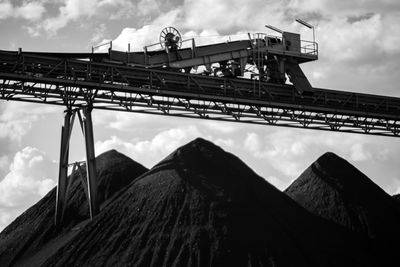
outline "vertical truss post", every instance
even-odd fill
[[[57,226],[61,225],[63,218],[65,208],[67,192],[67,185],[68,165],[69,143],[71,128],[71,118],[72,112],[69,108],[65,113],[64,121],[64,125],[62,126],[61,137],[60,157],[59,166],[59,177],[58,181],[56,201],[55,220],[55,225]]]
[[[99,212],[99,207],[97,199],[97,191],[96,170],[95,153],[94,148],[93,127],[91,113],[93,107],[89,106],[83,108],[83,114],[84,116],[83,121],[86,151],[87,171],[87,181],[90,212],[91,219]]]

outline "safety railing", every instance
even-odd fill
[[[282,45],[282,49],[285,49],[284,43],[285,43],[283,38],[282,37],[282,36],[269,35],[262,33],[257,33],[253,34],[253,40],[265,40],[267,45],[273,47],[279,47],[279,45]],[[306,55],[314,56],[318,56],[318,43],[316,42],[304,40],[300,40],[300,53]]]
[[[108,51],[112,50],[112,41],[107,42],[103,43],[102,43],[98,45],[94,46],[93,45],[91,51],[93,55],[95,52],[99,52],[101,48],[101,47],[108,46],[110,47],[107,49]]]
[[[318,43],[316,42],[311,41],[301,40],[301,53],[304,54],[316,56],[318,56]]]

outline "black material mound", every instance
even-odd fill
[[[285,191],[288,195],[305,208],[313,213],[344,226],[354,231],[365,234],[374,239],[398,239],[400,235],[400,211],[398,206],[394,199],[348,162],[333,153],[327,153],[322,156],[300,175]]]
[[[207,141],[200,139],[196,139],[173,153],[141,177],[133,182],[107,205],[93,221],[83,226],[79,233],[66,241],[57,252],[48,256],[44,266],[217,266],[377,266],[367,246],[367,239],[354,234],[342,227],[329,222],[309,213],[287,196],[258,176],[239,159]]]
[[[393,197],[400,205],[400,194],[396,194],[398,195],[393,195]]]
[[[0,266],[17,265],[38,266],[53,253],[79,232],[79,228],[77,224],[87,221],[89,217],[89,211],[87,201],[78,175],[75,173],[68,179],[73,179],[66,209],[63,228],[60,232],[56,232],[54,228],[54,217],[56,193],[55,188],[49,192],[46,196],[33,206],[26,211],[0,233]],[[101,204],[142,174],[148,170],[146,168],[114,150],[110,150],[97,157],[96,160],[97,165],[98,189],[99,200]]]

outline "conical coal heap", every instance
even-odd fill
[[[68,196],[67,204],[61,232],[54,229],[54,219],[56,192],[56,188],[52,189],[45,197],[21,215],[0,233],[0,266],[19,265],[38,266],[41,261],[62,246],[66,241],[70,239],[79,232],[77,225],[88,222],[89,214],[89,210],[88,205],[78,172],[74,172],[68,179],[72,179],[70,192]],[[124,188],[137,177],[147,171],[146,168],[130,159],[122,154],[114,150],[111,150],[100,155],[96,158],[97,168],[98,190],[99,201],[101,205],[110,200],[116,193]],[[83,166],[83,176],[86,177],[85,166]]]
[[[309,211],[324,218],[344,226],[353,231],[359,232],[375,239],[397,239],[400,235],[400,212],[398,207],[392,197],[386,193],[366,176],[348,162],[333,153],[327,153],[323,155],[301,174],[284,192]]]
[[[108,204],[92,222],[85,225],[79,233],[72,238],[55,253],[46,259],[44,266],[95,266],[99,265],[112,266],[374,266],[374,261],[365,245],[364,239],[340,227],[314,216],[302,208],[298,204],[257,175],[239,159],[211,143],[202,139],[196,139],[177,150],[131,184]]]

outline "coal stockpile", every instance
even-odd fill
[[[139,178],[131,183],[107,204],[93,221],[81,226],[79,233],[67,239],[62,236],[63,242],[58,248],[47,255],[42,255],[42,266],[95,266],[99,265],[112,266],[374,266],[375,260],[364,238],[353,234],[345,229],[312,215],[256,174],[235,156],[202,139],[196,140],[180,148]]]
[[[383,238],[390,237],[394,235],[400,235],[400,211],[392,197],[385,192],[362,173],[348,162],[333,153],[326,153],[319,158],[294,181],[285,191],[291,197],[308,210],[325,218],[342,225],[352,230],[364,233],[372,238]]]
[[[372,239],[378,252],[388,266],[397,261],[395,251],[399,249],[398,241],[400,237],[400,207],[392,197],[385,192],[362,173],[348,162],[333,153],[326,153],[319,158],[294,181],[284,192],[309,211],[330,221],[334,222],[347,228],[352,231],[365,235]]]
[[[100,213],[91,221],[66,221],[62,231],[54,234],[52,239],[31,237],[30,244],[36,243],[35,250],[23,249],[14,258],[13,263],[40,266],[382,266],[382,260],[376,250],[376,245],[368,236],[359,233],[308,211],[285,194],[271,185],[255,173],[238,158],[209,142],[202,139],[196,139],[175,151],[147,172],[125,184],[113,196],[103,203]],[[6,229],[10,240],[15,236],[17,220]],[[106,180],[111,188],[115,178]],[[4,257],[0,253],[0,263],[4,263]],[[112,165],[118,170],[117,160]],[[45,224],[43,219],[38,225]],[[2,266],[8,266],[10,261]]]
[[[67,201],[68,205],[65,213],[64,220],[63,229],[55,231],[54,223],[54,219],[56,192],[55,188],[49,192],[46,196],[33,206],[26,211],[0,233],[0,266],[40,266],[44,260],[54,253],[69,240],[79,233],[80,225],[88,223],[89,213],[88,205],[83,188],[77,173],[75,173],[68,179],[72,179],[70,193]],[[146,168],[114,150],[111,150],[101,155],[96,158],[97,168],[99,202],[103,204],[113,196],[117,192],[122,189],[134,179],[148,170]]]
[[[393,195],[393,197],[400,205],[400,194],[395,194],[397,195]]]

